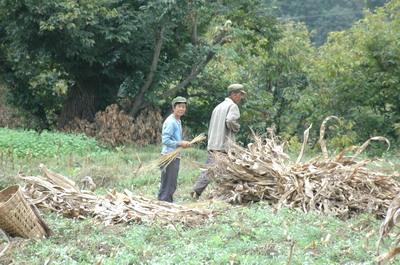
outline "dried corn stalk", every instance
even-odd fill
[[[394,231],[400,219],[400,195],[398,195],[392,202],[389,207],[387,211],[385,219],[381,225],[379,234],[380,234],[378,242],[378,255],[382,243],[385,238],[389,238],[392,236],[396,237],[392,243],[393,247],[386,253],[379,256],[377,260],[379,264],[383,264],[391,259],[395,256],[400,253],[400,231]],[[394,235],[390,235],[391,231]]]
[[[59,174],[52,172],[43,166],[41,166],[43,176],[19,176],[27,183],[24,188],[24,194],[31,203],[42,208],[46,208],[69,217],[80,218],[93,217],[106,225],[111,225],[119,223],[138,222],[151,222],[156,221],[164,224],[177,223],[181,223],[188,226],[194,226],[208,219],[212,213],[206,210],[194,209],[178,205],[165,202],[152,200],[139,196],[133,195],[130,191],[126,190],[122,193],[114,191],[109,192],[106,196],[99,196],[90,191],[81,190],[76,186],[74,182]]]
[[[11,244],[10,238],[8,236],[2,229],[0,229],[0,233],[5,239],[6,237],[7,242],[6,246],[0,251],[0,258],[6,253],[9,248]]]
[[[300,163],[302,153],[294,164],[283,150],[283,146],[274,135],[270,134],[266,139],[254,135],[254,141],[246,148],[233,144],[226,156],[219,154],[215,156],[215,164],[210,170],[210,174],[217,184],[214,195],[233,203],[243,203],[252,201],[267,200],[278,207],[285,206],[300,208],[307,212],[311,210],[322,212],[337,216],[348,217],[356,213],[365,212],[371,212],[383,216],[391,201],[400,191],[400,185],[392,176],[373,171],[367,167],[370,161],[357,159],[357,157],[345,156],[345,151],[332,158],[325,158],[328,154],[327,149],[323,148],[323,158],[316,158],[305,163]],[[323,133],[319,139],[321,146],[325,146]],[[387,140],[386,138],[376,137],[369,140]],[[321,126],[325,126],[327,118]],[[365,148],[367,144],[364,144],[361,149]]]

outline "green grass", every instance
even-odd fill
[[[16,264],[43,264],[49,257],[54,264],[94,264],[101,259],[104,264],[231,264],[286,264],[292,242],[294,242],[292,262],[298,264],[373,264],[377,232],[367,238],[365,233],[378,230],[378,221],[366,215],[347,221],[343,221],[330,217],[324,217],[314,214],[306,214],[293,210],[283,209],[274,213],[269,205],[263,203],[259,203],[243,207],[228,207],[225,213],[220,215],[214,220],[202,226],[190,229],[179,226],[172,229],[158,226],[132,225],[120,225],[112,227],[105,227],[101,225],[93,225],[90,220],[78,221],[67,219],[51,214],[46,214],[46,219],[55,232],[54,236],[47,240],[37,241],[26,241],[3,261],[12,261]]]
[[[206,151],[193,149],[185,150],[178,181],[178,189],[175,195],[176,203],[218,209],[221,213],[203,225],[190,229],[179,225],[168,227],[157,225],[131,224],[106,227],[100,224],[94,224],[92,220],[73,220],[44,211],[44,218],[54,232],[54,236],[45,240],[15,240],[12,248],[0,260],[0,264],[44,264],[48,261],[52,264],[98,264],[144,264],[287,264],[291,247],[293,244],[292,264],[373,264],[376,257],[376,243],[381,220],[377,220],[374,216],[366,214],[347,220],[289,209],[275,210],[265,202],[239,206],[233,206],[220,202],[207,199],[211,189],[207,189],[204,197],[198,202],[194,202],[188,197],[191,187],[199,173],[198,164],[205,163]],[[38,166],[41,162],[54,171],[62,173],[79,183],[80,179],[87,175],[91,176],[99,187],[97,192],[102,193],[111,188],[122,190],[126,188],[137,194],[156,199],[160,175],[158,170],[136,173],[140,162],[145,164],[159,157],[160,146],[149,146],[145,148],[127,147],[108,150],[99,146],[90,139],[85,139],[75,136],[52,134],[55,139],[62,137],[71,137],[72,141],[83,141],[82,146],[92,146],[81,152],[70,152],[68,148],[47,156],[36,156],[28,157],[13,155],[8,156],[11,144],[6,149],[0,146],[0,152],[4,152],[0,162],[0,187],[22,182],[15,178],[19,170],[28,175],[39,175]],[[14,135],[13,141],[33,142],[29,137],[37,139],[37,135],[8,130],[6,134]],[[392,161],[383,164],[398,169],[398,163],[395,156]],[[51,149],[52,137],[46,134],[48,145],[43,144],[44,150]],[[0,250],[5,242],[0,240]]]

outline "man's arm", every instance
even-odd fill
[[[174,130],[177,128],[175,128],[173,123],[171,122],[167,122],[165,123],[164,123],[162,131],[162,143],[167,146],[172,148],[176,148],[179,146],[186,148],[191,146],[190,142],[185,140],[177,141],[174,138]]]
[[[240,112],[238,106],[235,104],[229,108],[226,119],[226,127],[235,133],[239,132],[240,128],[240,123],[239,125],[238,120],[240,117]]]

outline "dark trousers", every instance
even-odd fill
[[[161,169],[161,183],[159,192],[158,196],[158,200],[170,202],[172,203],[173,201],[173,195],[176,190],[177,186],[177,180],[180,164],[180,160],[179,158],[175,158],[168,166]]]
[[[193,191],[194,191],[200,196],[206,188],[210,182],[210,179],[208,175],[207,174],[207,170],[203,170],[205,171],[201,171],[200,175],[196,181],[193,187]],[[212,158],[212,153],[217,151],[210,151],[209,150],[208,155],[206,162],[206,165],[210,165],[214,163],[213,156]]]

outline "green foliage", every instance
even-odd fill
[[[17,131],[4,128],[0,128],[0,151],[3,156],[11,155],[16,157],[35,158],[53,157],[64,156],[72,153],[81,155],[87,153],[106,151],[93,139],[91,139],[83,135],[71,135],[59,133],[54,133],[46,131],[39,133],[31,130],[25,131]]]
[[[244,84],[248,93],[244,99],[241,108],[241,117],[242,129],[239,139],[246,143],[250,134],[249,127],[260,133],[264,133],[268,127],[273,126],[277,127],[277,133],[295,134],[299,127],[303,127],[301,119],[306,115],[293,110],[293,104],[297,103],[308,83],[306,74],[313,57],[314,49],[310,42],[308,32],[304,25],[288,24],[280,25],[274,18],[266,16],[264,11],[262,19],[255,15],[245,17],[249,21],[243,22],[247,25],[252,24],[253,28],[240,25],[236,26],[237,31],[231,43],[227,44],[221,52],[217,60],[210,63],[203,75],[205,80],[214,81],[215,87],[208,87],[194,90],[194,94],[200,90],[213,91],[214,97],[209,99],[209,104],[202,103],[204,99],[194,99],[208,109],[205,117],[204,112],[196,111],[196,115],[209,118],[212,108],[220,102],[226,94],[226,88],[229,83],[240,82]],[[200,76],[199,83],[204,79]]]
[[[213,108],[222,101],[227,94],[227,87],[232,83],[239,82],[245,84],[250,96],[255,94],[252,92],[258,92],[257,81],[252,78],[260,76],[258,64],[265,58],[279,36],[281,30],[275,18],[270,15],[269,7],[260,0],[250,2],[237,0],[219,6],[214,10],[217,15],[213,19],[208,29],[208,37],[215,35],[216,30],[226,23],[231,23],[232,32],[229,36],[229,41],[223,45],[214,46],[209,48],[216,51],[215,59],[210,62],[201,74],[188,88],[181,92],[187,96],[190,102],[188,112],[185,119],[193,134],[201,132],[206,132],[209,119]],[[243,113],[244,120],[259,120],[250,114]],[[261,102],[257,105],[253,104],[252,110],[257,111],[259,106],[263,107]],[[248,135],[247,124],[242,127],[247,129],[243,132]],[[258,100],[259,97],[251,96],[253,101]],[[265,98],[263,102],[269,100]]]
[[[3,75],[11,91],[14,104],[30,111],[43,120],[44,128],[57,124],[57,117],[64,112],[73,112],[73,107],[65,108],[66,104],[75,104],[74,108],[83,108],[75,114],[81,118],[91,119],[96,111],[117,100],[117,95],[134,98],[145,82],[153,57],[156,34],[163,26],[165,45],[162,50],[159,75],[155,79],[161,83],[169,78],[176,78],[176,69],[189,62],[183,61],[175,69],[176,61],[181,60],[180,55],[190,41],[190,28],[187,27],[188,5],[185,1],[134,1],[128,2],[104,0],[99,1],[85,0],[78,2],[70,0],[60,1],[20,1],[0,1],[0,26],[3,30],[0,36],[0,43],[4,57]],[[199,34],[203,26],[199,25]],[[206,24],[208,19],[201,22]],[[163,86],[157,88],[162,90]]]
[[[328,122],[325,133],[325,141],[327,142],[327,146],[328,150],[335,152],[339,152],[350,146],[357,145],[358,136],[353,129],[354,124],[350,121],[342,120],[344,119],[339,119],[339,122],[332,120]],[[311,135],[317,137],[316,132],[319,133],[318,129],[314,129],[314,134],[312,131]],[[317,148],[320,148],[319,143]],[[317,139],[313,140],[317,142]],[[319,134],[318,137],[319,140]]]
[[[322,120],[324,116],[330,113],[342,117],[346,120],[352,122],[358,139],[362,141],[366,140],[371,136],[379,134],[390,137],[392,140],[397,138],[395,128],[395,124],[400,120],[400,112],[398,99],[400,83],[400,66],[398,62],[400,55],[400,49],[397,42],[400,37],[400,21],[397,15],[400,1],[393,1],[384,8],[378,9],[376,13],[368,13],[366,17],[347,31],[332,33],[328,43],[321,47],[309,75],[314,86],[309,87],[300,103],[304,105],[305,100],[312,102],[314,113],[310,120]]]
[[[354,22],[362,18],[364,9],[374,10],[376,7],[380,6],[389,1],[381,0],[355,0],[351,1],[341,0],[334,1],[324,0],[282,1],[264,0],[275,6],[274,13],[284,21],[293,21],[305,23],[312,34],[312,42],[318,46],[322,45],[327,39],[329,32],[344,30],[351,27]]]

